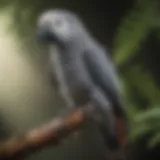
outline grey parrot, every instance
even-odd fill
[[[49,55],[50,72],[54,80],[55,76],[58,83],[59,89],[68,107],[75,107],[84,106],[89,103],[97,106],[97,112],[101,116],[97,123],[104,139],[105,144],[113,151],[117,150],[120,147],[126,145],[127,121],[127,117],[123,102],[123,97],[121,91],[119,82],[117,77],[117,73],[116,69],[109,56],[107,50],[103,48],[103,46],[98,43],[84,25],[78,16],[70,11],[58,9],[54,9],[45,12],[40,15],[37,21],[37,26],[36,30],[37,36],[39,41],[49,45],[50,52]]]

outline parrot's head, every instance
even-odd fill
[[[78,16],[73,13],[70,12],[65,10],[60,10],[56,9],[54,10],[50,10],[43,13],[42,13],[38,19],[37,24],[37,35],[39,40],[43,42],[50,43],[67,44],[65,43],[73,42],[79,38],[80,36],[85,35],[83,25],[81,21],[78,17]]]

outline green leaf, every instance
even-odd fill
[[[155,147],[159,142],[160,144],[160,132],[157,133],[157,134],[153,136],[149,142],[148,146],[150,147],[148,148],[152,148]]]
[[[153,120],[154,119],[158,121],[159,120],[160,122],[160,108],[153,108],[151,109],[147,110],[149,111],[143,111],[145,112],[141,113],[138,114],[134,117],[135,121],[140,123],[141,122],[147,121],[152,119]]]
[[[126,61],[136,53],[137,49],[139,49],[140,45],[145,39],[149,32],[153,27],[153,18],[156,15],[157,11],[155,8],[155,4],[149,3],[145,3],[140,7],[137,5],[138,3],[135,6],[126,16],[119,27],[117,35],[115,39],[115,47],[114,51],[115,55],[114,59],[116,64],[119,65],[126,63],[124,62]]]

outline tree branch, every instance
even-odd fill
[[[39,128],[33,130],[23,135],[16,138],[14,138],[5,142],[0,143],[0,160],[19,160],[23,159],[30,154],[43,148],[49,145],[57,145],[61,142],[63,138],[65,138],[71,133],[82,126],[88,117],[88,113],[86,107],[84,107],[70,112],[68,116],[54,118],[51,122]]]

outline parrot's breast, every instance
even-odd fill
[[[84,76],[82,71],[78,67],[76,68],[77,63],[76,65],[72,66],[65,66],[64,69],[64,73],[66,78],[66,82],[71,95],[73,98],[77,106],[78,105],[83,105],[87,103],[88,103],[88,102],[90,98],[90,91],[87,84],[88,84],[87,80]]]
[[[57,74],[57,77],[59,84],[61,92],[63,93],[65,89],[65,94],[69,94],[67,95],[73,100],[76,105],[81,106],[79,105],[84,105],[89,102],[90,98],[90,93],[91,87],[90,83],[92,82],[88,79],[88,76],[85,70],[81,60],[80,57],[76,56],[78,55],[74,56],[72,54],[71,58],[70,55],[66,53],[61,53],[57,54],[56,51],[53,55],[53,58],[51,58],[53,61],[55,65],[55,69]]]

